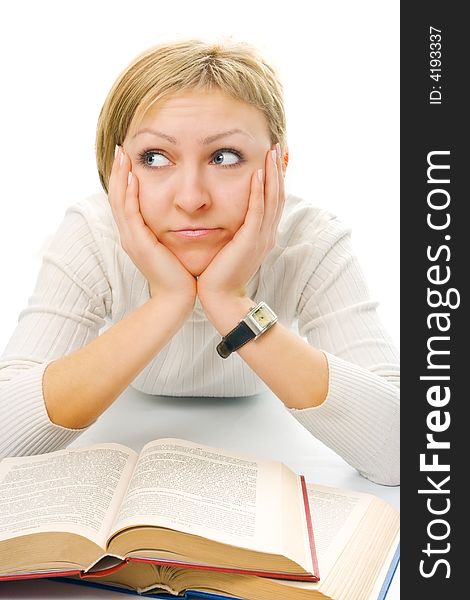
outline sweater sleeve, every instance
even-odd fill
[[[382,485],[399,485],[399,361],[396,349],[381,323],[376,310],[377,303],[371,301],[362,271],[352,250],[349,231],[336,226],[325,229],[316,245],[316,267],[308,277],[299,302],[299,332],[313,346],[323,351],[327,357],[329,372],[329,387],[326,400],[319,406],[306,409],[289,409],[291,413],[303,426],[367,478]]]
[[[44,401],[42,382],[45,369],[51,362],[84,346],[97,336],[104,323],[111,301],[111,292],[96,241],[87,221],[78,210],[72,208],[67,211],[64,219],[44,255],[34,291],[25,309],[20,313],[17,326],[0,359],[0,457],[43,453],[63,448],[77,437],[83,430],[68,429],[57,425],[50,421]]]

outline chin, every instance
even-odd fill
[[[178,256],[180,261],[189,273],[190,272],[193,276],[197,277],[202,274],[207,267],[210,263],[213,257],[205,255],[207,256]]]
[[[180,248],[170,247],[169,248],[175,255],[189,273],[196,277],[200,276],[206,269],[223,247],[226,244],[218,244],[213,246],[207,247]]]
[[[186,266],[186,268],[193,276],[198,277],[204,272],[207,267],[209,263],[208,261],[207,263],[194,265],[190,265]]]

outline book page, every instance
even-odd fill
[[[126,488],[138,455],[124,446],[116,444],[102,444],[80,449],[63,450],[37,456],[6,458],[0,463],[0,540],[33,533],[51,531],[71,532],[87,537],[104,548],[110,527]]]
[[[335,574],[336,578],[344,577],[344,573],[335,573],[332,569],[351,537],[357,529],[359,524],[366,514],[370,506],[374,501],[374,495],[366,493],[308,483],[307,488],[319,568],[320,576],[320,582],[298,582],[283,580],[275,580],[280,584],[286,586],[286,595],[288,595],[288,589],[293,587],[314,592],[321,589],[328,596],[328,591],[324,587],[329,575]],[[367,586],[371,584],[369,573],[365,578]],[[363,598],[375,598],[365,593]],[[364,573],[361,572],[359,576],[364,580]],[[350,568],[355,569],[355,564],[353,564]]]
[[[284,465],[274,461],[257,461],[251,458],[176,439],[164,439],[148,444],[143,448],[113,528],[115,532],[129,526],[150,525],[170,528],[204,537],[221,542],[264,552],[282,553],[282,486]],[[294,514],[300,513],[298,505],[290,507]],[[299,483],[299,504],[301,492]]]
[[[312,526],[314,533],[319,569],[323,578],[330,570],[344,546],[347,539],[351,536],[353,531],[366,512],[373,499],[372,495],[364,493],[312,484],[307,484],[307,489],[312,520]]]

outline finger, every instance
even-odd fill
[[[116,145],[115,148],[115,154],[112,166],[109,180],[108,185],[108,198],[111,204],[115,204],[116,193],[119,187],[119,176],[121,157],[122,155],[120,146]]]
[[[141,215],[140,204],[138,193],[139,186],[137,177],[131,170],[128,175],[128,181],[125,193],[125,200],[123,210],[124,217],[127,223],[130,227],[139,228],[145,226],[142,214]]]
[[[131,162],[129,156],[122,147],[119,147],[115,162],[114,185],[112,200],[112,208],[115,220],[118,227],[122,246],[127,249],[134,246],[136,237],[135,230],[143,227],[138,198],[138,182],[136,176],[130,177]]]
[[[139,196],[139,183],[138,179],[134,173],[130,170],[128,178],[128,183],[125,194],[124,215],[128,231],[135,238],[136,242],[149,243],[155,245],[158,241],[155,235],[146,224],[141,211]]]
[[[277,162],[278,188],[279,200],[275,218],[274,223],[276,230],[282,216],[284,208],[286,195],[285,192],[285,184],[284,175],[282,167],[282,160],[280,144],[276,144],[278,154],[277,158]]]
[[[124,249],[128,248],[131,237],[128,225],[124,212],[127,181],[125,173],[128,168],[127,158],[123,152],[121,147],[116,146],[115,157],[113,162],[111,174],[108,187],[108,198],[115,222],[117,226],[121,245]]]
[[[121,147],[119,147],[114,158],[109,184],[109,191],[108,196],[115,218],[119,221],[123,216],[129,170],[130,162],[128,157]]]
[[[249,203],[243,226],[239,231],[247,235],[248,238],[253,239],[257,239],[251,236],[258,236],[263,222],[264,212],[264,183],[263,170],[259,169],[253,173],[251,180]]]
[[[274,226],[278,210],[279,200],[279,181],[278,174],[279,170],[278,165],[277,151],[275,149],[267,152],[266,161],[265,160],[266,168],[265,197],[264,220],[261,228],[260,235],[265,236],[268,240],[273,234],[272,230]]]

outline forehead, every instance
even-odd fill
[[[269,135],[269,128],[265,114],[255,106],[231,96],[221,90],[216,89],[207,91],[195,90],[182,92],[169,96],[154,103],[145,113],[136,131],[137,132],[147,127],[157,126],[161,128],[166,125],[174,128],[187,130],[189,128],[210,135],[210,130],[223,128],[228,129],[242,128],[249,131],[252,136]]]

